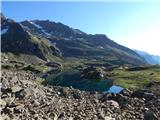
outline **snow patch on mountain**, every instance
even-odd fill
[[[47,32],[43,29],[42,30],[42,31],[45,35],[50,36],[51,36],[51,34]]]
[[[8,30],[8,28],[3,29],[1,31],[1,35],[6,34]]]
[[[39,29],[41,29],[43,28],[39,25],[31,21],[28,22],[33,25]]]
[[[42,33],[40,34],[42,35],[46,35],[47,37],[51,36],[51,33],[45,32],[47,31],[43,29],[42,26],[39,25],[32,21],[29,21],[29,23],[33,25],[39,29],[40,29]]]
[[[98,48],[103,49],[105,48],[102,46],[98,46]]]
[[[81,30],[75,29],[72,28],[72,29],[75,35],[76,34],[83,34],[83,32],[79,31]]]
[[[70,40],[72,39],[66,38],[62,38],[65,40]]]

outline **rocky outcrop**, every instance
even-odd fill
[[[1,90],[1,98],[0,102],[1,106],[1,119],[10,120],[10,119],[23,120],[80,120],[84,119],[93,120],[130,120],[128,119],[135,120],[158,120],[160,117],[160,96],[155,93],[150,93],[147,91],[143,92],[142,90],[140,93],[142,96],[141,98],[136,92],[128,90],[124,90],[118,94],[107,93],[87,92],[67,87],[45,86],[39,85],[37,81],[42,80],[31,72],[15,71],[11,71],[3,70],[1,80],[2,85]],[[152,96],[149,100],[149,96]]]
[[[105,72],[103,68],[97,67],[89,67],[85,69],[81,72],[81,77],[87,79],[94,79],[92,80],[99,79],[105,79],[106,72]]]

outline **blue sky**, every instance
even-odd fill
[[[5,16],[13,19],[17,21],[22,21],[27,19],[31,20],[32,19],[47,19],[58,22],[61,22],[74,28],[77,28],[87,33],[94,34],[98,33],[105,34],[110,38],[118,43],[126,46],[130,48],[145,51],[154,54],[160,55],[160,49],[159,45],[160,37],[160,2],[158,1],[150,2],[97,2],[43,2],[2,2],[2,11]]]

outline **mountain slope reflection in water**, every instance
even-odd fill
[[[46,84],[60,86],[70,87],[71,86],[76,89],[78,89],[86,91],[108,91],[111,86],[113,85],[113,81],[111,80],[104,80],[96,79],[92,80],[82,79],[81,76],[80,72],[75,70],[71,70],[69,71],[64,71],[58,74],[54,74],[48,77],[46,81]]]

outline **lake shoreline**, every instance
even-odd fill
[[[76,70],[67,70],[56,74],[52,74],[47,77],[44,82],[45,85],[61,86],[64,87],[73,87],[73,88],[85,91],[91,91],[104,92],[109,90],[113,85],[113,80],[101,79],[86,79],[80,76],[82,76],[82,75],[80,71]]]

